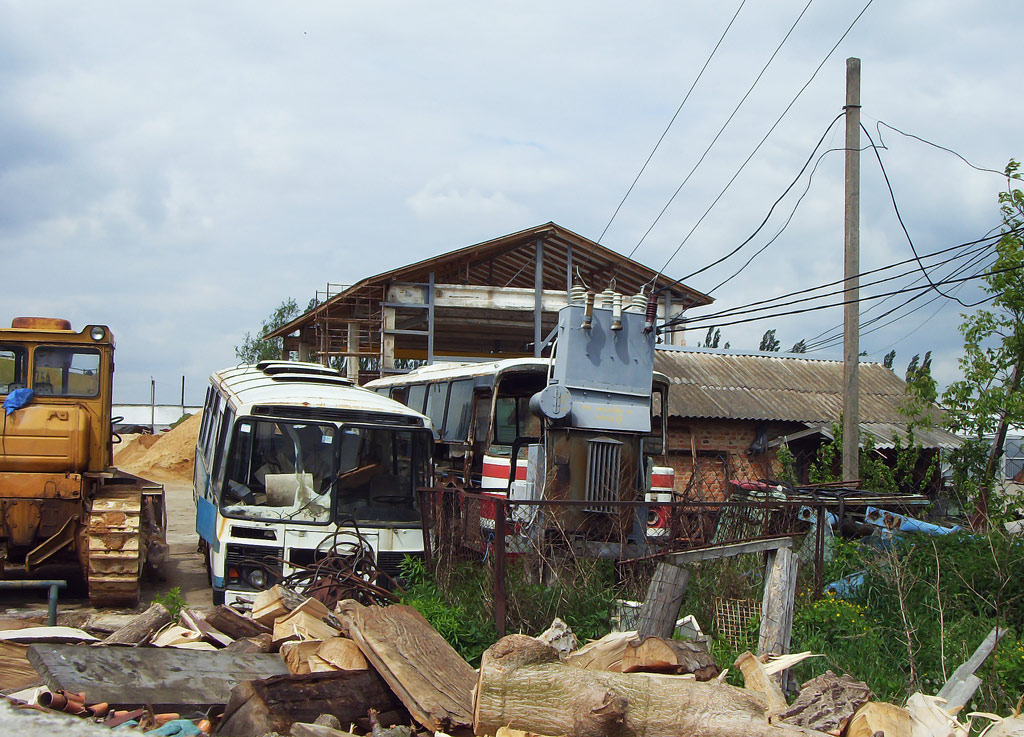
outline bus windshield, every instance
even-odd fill
[[[415,496],[415,488],[424,483],[424,472],[415,463],[423,464],[427,451],[421,440],[418,448],[414,433],[408,431],[280,420],[241,418],[235,425],[221,505],[225,515],[265,521],[290,521],[315,524],[328,524],[334,520],[352,519],[369,522],[412,522],[420,519]]]

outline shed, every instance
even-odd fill
[[[461,248],[359,280],[351,285],[328,284],[312,309],[264,337],[283,337],[285,353],[297,352],[299,359],[326,363],[344,361],[350,378],[364,381],[403,371],[403,362],[427,362],[539,355],[545,340],[555,327],[558,310],[567,304],[567,292],[577,280],[596,292],[610,287],[628,296],[653,287],[660,292],[659,318],[676,316],[686,309],[711,303],[710,297],[551,221],[534,227]],[[665,339],[682,343],[682,332]]]
[[[704,498],[723,498],[730,479],[777,479],[781,470],[777,455],[778,447],[785,443],[796,458],[799,481],[807,481],[807,471],[821,443],[832,438],[832,425],[839,422],[842,409],[843,361],[814,359],[794,354],[731,352],[660,346],[655,356],[655,369],[669,376],[669,441],[665,461],[676,469],[676,488]],[[899,410],[905,396],[906,383],[883,365],[866,361],[860,364],[860,437],[871,436],[875,448],[884,455],[891,454],[896,436],[903,444],[908,436],[908,418]],[[933,405],[930,413],[936,424],[913,429],[915,441],[930,453],[959,446],[959,438],[939,427],[941,410]]]

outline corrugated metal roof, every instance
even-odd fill
[[[691,350],[657,350],[655,357],[655,369],[667,375],[672,383],[669,401],[669,415],[683,417],[790,421],[828,423],[839,419],[842,409],[843,365],[841,361],[813,359],[784,355],[708,352]],[[905,382],[878,363],[860,363],[860,415],[863,422],[905,424],[906,418],[897,410],[904,395]]]

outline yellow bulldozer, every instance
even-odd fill
[[[11,329],[0,328],[0,399],[5,403],[0,423],[0,578],[16,571],[32,576],[45,567],[69,563],[78,567],[87,582],[90,601],[94,606],[132,606],[138,601],[141,577],[146,569],[157,569],[167,559],[166,512],[163,486],[113,468],[112,384],[114,367],[114,339],[108,326],[90,325],[76,333],[64,319],[22,317],[13,319]]]

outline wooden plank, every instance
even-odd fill
[[[646,596],[640,611],[636,629],[641,638],[652,635],[668,638],[672,637],[690,575],[687,569],[665,562],[659,562],[648,588]]]
[[[423,617],[412,607],[401,605],[365,607],[352,599],[340,603],[337,610],[362,653],[396,694],[416,721],[432,731],[452,732],[473,728],[472,691],[476,683],[476,673]]]
[[[54,644],[35,644],[28,649],[28,659],[50,689],[86,693],[89,703],[106,702],[119,707],[149,704],[162,711],[195,711],[226,703],[233,687],[242,680],[257,679],[287,673],[287,667],[278,654],[213,652],[152,648],[90,647]]]
[[[947,700],[946,709],[951,711],[965,706],[982,682],[974,674],[994,650],[1001,638],[1005,635],[1007,630],[1003,628],[994,627],[968,660],[959,666],[937,694],[941,698]]]
[[[797,574],[799,560],[790,547],[777,549],[770,557],[767,567],[762,607],[762,617],[757,655],[789,653],[792,628]]]
[[[662,559],[667,563],[678,566],[684,566],[693,563],[731,557],[743,554],[769,551],[792,547],[794,541],[788,535],[766,539],[708,547],[675,553],[666,556]]]

